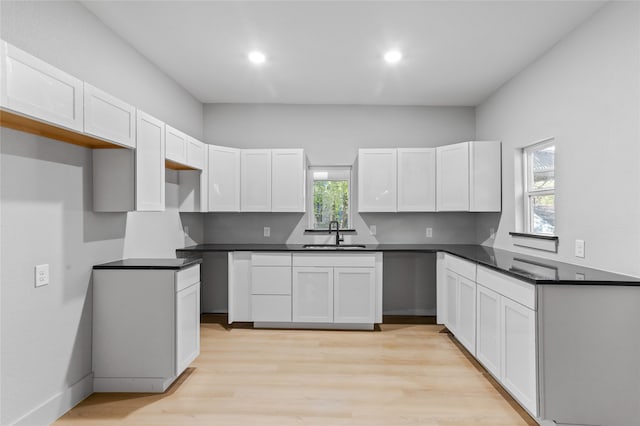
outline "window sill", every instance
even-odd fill
[[[556,236],[525,233],[513,232],[508,232],[512,238],[512,243],[516,246],[524,247],[555,253],[558,251],[559,238]]]

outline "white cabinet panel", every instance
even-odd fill
[[[536,348],[535,311],[502,296],[501,303],[501,313],[502,323],[501,346],[502,350],[501,371],[502,383],[526,409],[537,416],[537,389]]]
[[[139,110],[138,109],[136,130],[137,134],[136,163],[136,211],[163,211],[165,207],[165,142],[164,123]]]
[[[358,212],[395,212],[397,209],[397,201],[396,197],[397,189],[397,153],[396,149],[360,149],[358,155]]]
[[[446,309],[446,314],[444,322],[445,326],[454,334],[456,334],[457,324],[457,317],[458,283],[459,279],[458,275],[446,269],[445,274]]]
[[[241,211],[248,211],[267,212],[271,211],[271,150],[265,149],[247,149],[241,151]]]
[[[262,294],[291,295],[291,266],[258,266],[252,265],[252,276],[251,280],[252,294]]]
[[[292,318],[292,297],[288,295],[252,295],[252,321],[257,322],[290,322]]]
[[[272,193],[272,203],[271,210],[274,212],[305,212],[305,170],[304,151],[301,149],[271,149]]]
[[[410,211],[427,212],[436,210],[436,152],[435,148],[403,148],[397,150],[398,176],[397,182],[398,200],[397,211]]]
[[[0,40],[1,73],[0,102],[2,107],[51,123],[81,132],[83,132],[83,85],[82,81],[11,45]]]
[[[84,132],[91,135],[114,142],[123,146],[132,148],[136,148],[135,119],[135,107],[128,104],[108,94],[85,82],[84,85]]]
[[[208,162],[208,201],[209,205],[208,210],[213,212],[232,211],[240,211],[240,170],[241,166],[240,153],[238,149],[209,145],[208,150],[209,161]]]
[[[437,157],[437,211],[469,211],[469,146],[467,142],[439,147],[436,149]]]
[[[293,307],[292,318],[294,322],[314,322],[331,323],[334,319],[333,311],[334,301],[334,281],[333,268],[327,267],[293,267],[293,285],[292,289]]]
[[[206,146],[201,142],[191,137],[187,136],[186,151],[186,164],[193,168],[202,170],[204,168],[206,155]]]
[[[501,142],[481,141],[479,142],[470,142],[470,210],[480,212],[497,212],[501,211]]]
[[[475,356],[476,352],[476,283],[463,277],[459,277],[458,286],[458,299],[457,310],[458,318],[456,324],[456,336],[461,343]]]
[[[175,162],[182,164],[187,164],[187,143],[189,136],[182,132],[168,125],[165,126],[166,159]]]
[[[334,268],[334,323],[360,323],[371,324],[375,322],[375,289],[375,268]]]
[[[176,298],[176,372],[183,372],[200,353],[200,285],[199,281],[178,292]],[[197,270],[199,276],[199,268]]]
[[[476,357],[496,378],[500,379],[501,375],[501,342],[500,337],[501,333],[500,328],[501,296],[493,291],[479,284],[477,286],[477,324],[476,347]]]

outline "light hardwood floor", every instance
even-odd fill
[[[323,425],[399,426],[404,425],[511,425],[537,425],[440,326],[427,324],[382,324],[380,332],[257,330],[242,328],[227,329],[210,317],[209,322],[201,325],[201,355],[165,394],[94,394],[57,421],[54,425],[200,425],[205,426],[230,425]]]

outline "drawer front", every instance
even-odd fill
[[[252,295],[252,320],[255,322],[291,322],[291,296],[279,295]]]
[[[200,282],[200,265],[199,264],[180,270],[176,274],[176,291],[180,291],[196,283]]]
[[[251,253],[251,266],[291,266],[291,253],[286,252],[282,253],[278,252],[267,252],[263,253]]]
[[[446,268],[460,275],[473,281],[476,281],[476,264],[474,263],[449,254],[445,254],[445,260]]]
[[[276,267],[270,266],[252,266],[251,287],[252,294],[257,295],[291,295],[291,267],[287,266],[280,266]]]
[[[318,253],[293,253],[293,266],[330,267],[375,267],[376,254],[372,252],[368,252],[366,253],[342,253],[338,254]]]
[[[505,275],[481,266],[478,266],[477,283],[533,310],[536,310],[535,286],[525,282]]]

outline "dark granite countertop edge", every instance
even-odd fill
[[[154,258],[146,259],[123,259],[93,266],[93,270],[112,270],[117,269],[122,270],[124,269],[131,270],[135,269],[140,270],[180,270],[203,262],[201,257],[187,257],[189,258],[167,259]]]

